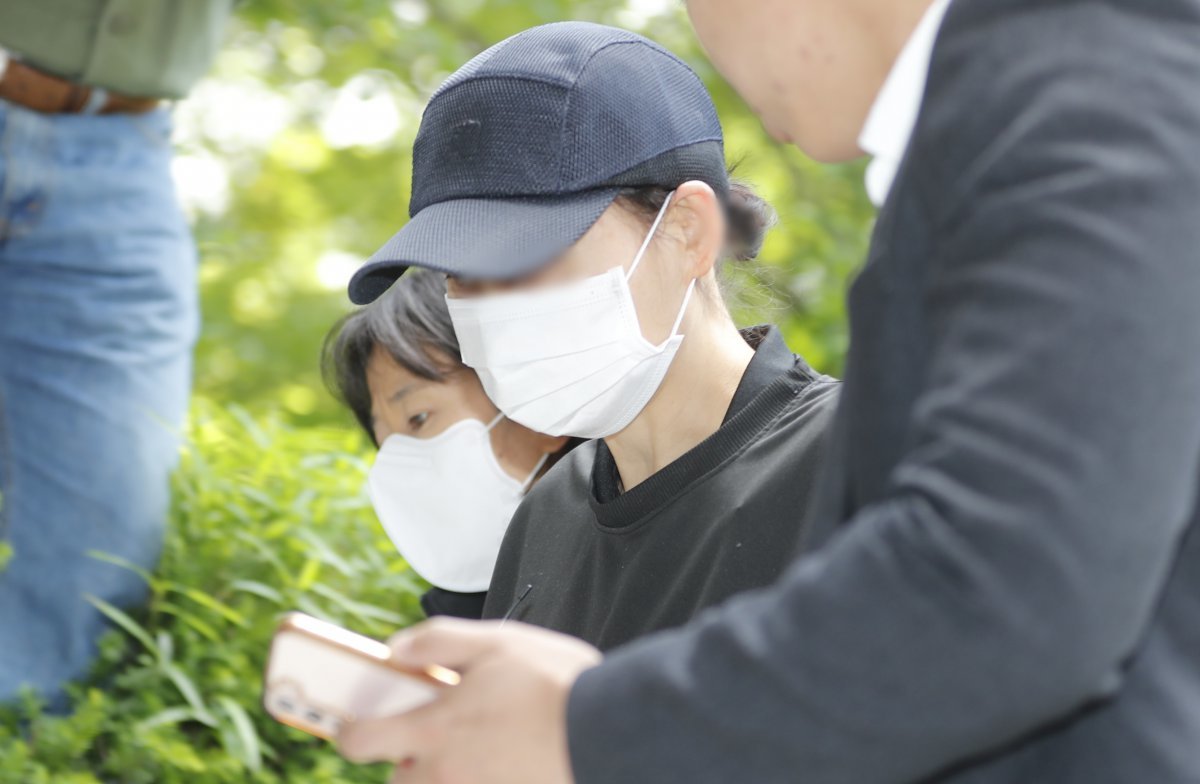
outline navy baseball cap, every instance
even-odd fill
[[[410,265],[476,280],[510,280],[536,271],[576,242],[625,188],[655,186],[673,188],[689,180],[705,181],[723,198],[728,190],[721,128],[709,94],[696,74],[677,57],[639,34],[591,23],[567,22],[531,28],[488,49],[459,69],[434,93],[424,113],[414,148],[410,221],[356,272],[348,286],[351,301],[366,305],[385,292]]]

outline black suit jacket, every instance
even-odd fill
[[[1200,782],[1200,398],[1200,0],[953,0],[936,45],[925,99],[905,164],[876,225],[869,259],[849,295],[852,342],[821,512],[807,539],[812,548],[773,589],[733,600],[684,629],[652,637],[619,651],[576,683],[568,708],[569,743],[578,784],[665,782],[1180,784]]]

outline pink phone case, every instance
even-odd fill
[[[283,619],[271,645],[262,700],[266,711],[278,721],[321,738],[333,739],[345,721],[396,715],[409,711],[434,699],[439,690],[458,683],[458,674],[445,668],[431,667],[428,671],[410,670],[391,661],[389,648],[385,644],[301,613],[291,613]]]

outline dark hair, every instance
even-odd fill
[[[382,348],[400,365],[418,377],[441,383],[451,373],[464,368],[458,342],[445,300],[445,275],[420,268],[410,268],[392,287],[374,302],[341,318],[334,326],[325,339],[322,351],[322,371],[325,382],[332,394],[347,406],[373,442],[375,437],[371,419],[371,399],[366,370],[375,347]],[[547,469],[573,448],[584,443],[584,439],[570,438],[564,447],[547,460]]]
[[[325,340],[322,352],[322,370],[326,385],[334,395],[349,408],[365,431],[374,438],[371,422],[371,400],[367,380],[367,368],[375,347],[383,348],[400,365],[418,377],[440,382],[451,372],[462,367],[460,350],[445,301],[445,275],[414,267],[373,303],[347,315],[336,323]]]
[[[768,232],[776,223],[775,209],[746,181],[734,179],[730,168],[730,186],[720,204],[725,208],[726,231],[724,256],[719,261],[751,262],[757,258]],[[716,270],[716,289],[708,294],[735,319],[749,317],[754,324],[763,313],[779,309],[774,293],[757,282],[758,268],[753,264],[739,264],[735,274],[720,264]],[[617,196],[617,203],[641,220],[649,228],[665,202],[670,188],[655,186],[629,188]],[[701,291],[710,291],[702,286]]]
[[[725,259],[743,262],[756,259],[761,249],[767,233],[777,220],[777,215],[773,207],[748,184],[731,176],[727,196],[723,199],[727,228]],[[627,188],[617,197],[617,202],[650,225],[662,207],[671,189],[657,186]]]

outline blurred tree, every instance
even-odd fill
[[[824,372],[839,373],[846,344],[842,298],[847,279],[862,258],[873,213],[862,194],[860,166],[824,167],[769,139],[752,113],[706,62],[677,1],[631,0],[625,4],[595,0],[371,0],[252,0],[244,4],[214,73],[178,111],[180,156],[176,171],[186,205],[193,214],[202,257],[202,289],[206,326],[198,351],[196,386],[200,394],[257,409],[280,404],[301,422],[345,420],[319,382],[318,357],[322,337],[335,318],[350,307],[343,289],[351,271],[406,221],[412,145],[426,98],[450,72],[486,47],[525,28],[550,21],[589,20],[631,28],[657,40],[689,62],[708,84],[726,128],[728,158],[777,208],[781,218],[756,265],[734,269],[737,320],[781,322],[793,347]]]

